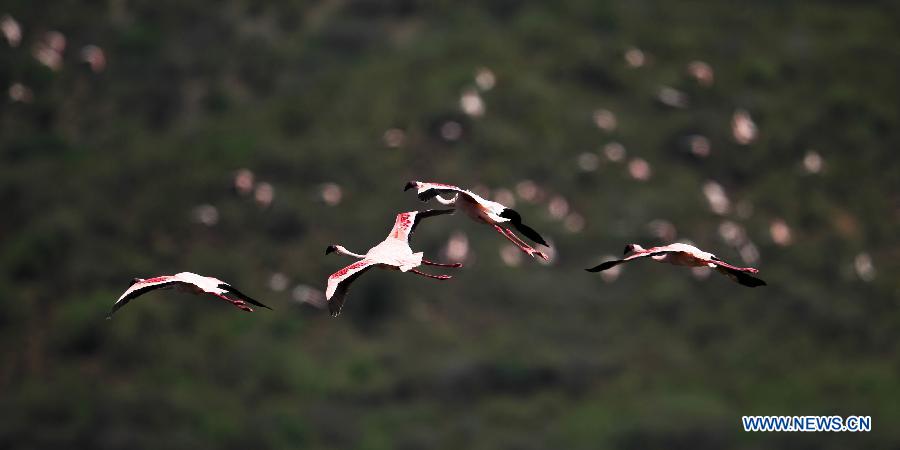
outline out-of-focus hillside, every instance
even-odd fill
[[[885,448],[900,445],[898,384],[900,217],[899,7],[893,2],[557,2],[289,1],[266,5],[245,1],[12,2],[0,6],[0,85],[6,94],[0,102],[0,325],[0,446],[12,448],[767,448]],[[376,270],[357,280],[339,320],[301,302],[323,290],[327,275],[351,261],[322,253],[333,242],[361,252],[384,237],[398,211],[426,208],[402,187],[411,178],[466,185],[515,207],[554,244],[550,266],[523,258],[493,231],[457,215],[432,219],[417,231],[413,244],[435,260],[463,257],[467,266],[443,283]],[[625,243],[659,244],[672,240],[692,242],[729,261],[759,267],[768,287],[747,290],[717,275],[643,262],[604,277],[581,270],[620,253]],[[247,315],[213,299],[160,291],[135,301],[109,322],[102,319],[131,278],[185,270],[221,277],[276,309]],[[873,415],[872,434],[743,434],[740,415]]]

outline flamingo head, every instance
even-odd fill
[[[144,280],[145,279],[137,278],[133,278],[130,282],[129,287]]]
[[[334,244],[330,245],[326,248],[325,253],[327,255],[331,253],[333,253],[337,251],[339,246]]]
[[[416,181],[409,181],[405,186],[404,191],[406,191],[413,188],[418,189],[418,187],[419,183]]]
[[[630,253],[639,252],[644,250],[645,249],[641,246],[637,244],[629,244],[625,246],[624,253],[622,254],[627,255]]]

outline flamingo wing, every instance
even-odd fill
[[[647,251],[643,252],[639,252],[622,259],[608,261],[594,267],[586,269],[585,270],[589,272],[600,272],[609,269],[618,265],[638,258],[664,255],[668,253],[674,253],[669,251]]]
[[[376,264],[368,259],[363,259],[343,268],[329,276],[327,283],[326,296],[330,313],[334,317],[340,315],[345,299],[347,293],[351,284],[366,271]]]
[[[217,287],[224,290],[238,298],[246,302],[256,306],[272,310],[272,308],[248,296],[232,286],[227,283],[221,283]]]
[[[549,247],[549,245],[541,235],[536,231],[522,222],[521,214],[510,208],[504,208],[502,212],[499,215],[504,218],[509,219],[511,224],[521,233],[533,241],[544,246]]]
[[[436,196],[444,194],[460,194],[472,197],[473,194],[469,191],[460,187],[443,183],[411,181],[406,185],[405,190],[413,188],[417,189],[417,196],[422,201],[427,201]]]
[[[162,276],[140,280],[136,279],[115,303],[106,318],[110,319],[115,312],[133,299],[146,293],[154,290],[167,288],[181,284],[188,284],[183,281],[178,280],[171,276]]]
[[[734,281],[742,285],[750,287],[765,286],[766,282],[761,279],[748,275],[758,273],[758,269],[750,267],[738,267],[725,262],[718,258],[713,256],[710,263],[714,265],[716,270],[732,279]]]
[[[716,270],[727,276],[734,281],[744,286],[751,287],[765,286],[768,284],[761,279],[752,276],[747,273],[747,271],[723,265],[716,264]]]

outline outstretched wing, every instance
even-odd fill
[[[396,216],[395,223],[390,235],[391,237],[408,242],[409,238],[414,232],[416,228],[422,220],[434,216],[454,213],[455,209],[431,209],[433,210],[415,211],[401,213]]]
[[[180,284],[184,284],[184,282],[175,280],[173,276],[161,276],[142,280],[135,279],[130,286],[120,297],[114,304],[107,316],[109,320],[115,312],[133,299],[150,291],[171,287]]]
[[[536,231],[522,222],[521,215],[516,211],[510,208],[504,208],[499,215],[504,218],[509,219],[511,224],[520,232],[527,237],[538,244],[548,247],[550,246],[541,235]]]
[[[761,279],[748,275],[747,270],[741,270],[732,266],[717,264],[716,266],[716,270],[727,276],[734,281],[742,285],[749,287],[755,287],[768,285]]]
[[[608,261],[594,267],[586,269],[585,270],[589,272],[598,272],[603,271],[632,260],[644,257],[648,257],[664,255],[668,253],[674,253],[669,251],[646,251],[644,252],[640,252],[621,259]]]
[[[221,283],[217,287],[224,290],[238,298],[246,302],[259,307],[266,308],[272,310],[272,308],[248,296],[227,283]]]
[[[372,261],[364,259],[343,268],[329,276],[327,283],[326,296],[330,312],[333,317],[337,317],[340,313],[351,283],[366,271],[375,265]]]
[[[427,201],[438,195],[447,194],[460,194],[472,197],[473,193],[465,189],[452,185],[442,183],[428,182],[411,181],[406,185],[405,190],[416,188],[418,198],[422,201]]]

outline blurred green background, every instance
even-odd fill
[[[327,0],[323,1],[5,1],[0,52],[0,106],[0,338],[0,448],[330,448],[565,449],[610,448],[897,448],[900,444],[900,326],[898,273],[900,205],[900,7],[896,2],[516,1]],[[551,265],[519,257],[496,232],[458,215],[434,219],[419,228],[412,245],[434,259],[462,258],[466,263],[448,283],[376,270],[357,280],[339,320],[304,303],[324,291],[326,277],[351,261],[322,251],[333,242],[361,252],[385,237],[397,212],[427,207],[402,187],[411,178],[460,184],[511,204],[554,244]],[[625,243],[658,244],[688,240],[730,262],[759,267],[769,287],[747,289],[719,276],[644,261],[604,277],[581,270],[620,252]],[[131,303],[109,322],[103,317],[131,279],[186,271],[221,277],[276,309],[247,315],[215,299],[161,290]],[[872,415],[872,433],[742,433],[740,416],[747,415]]]

